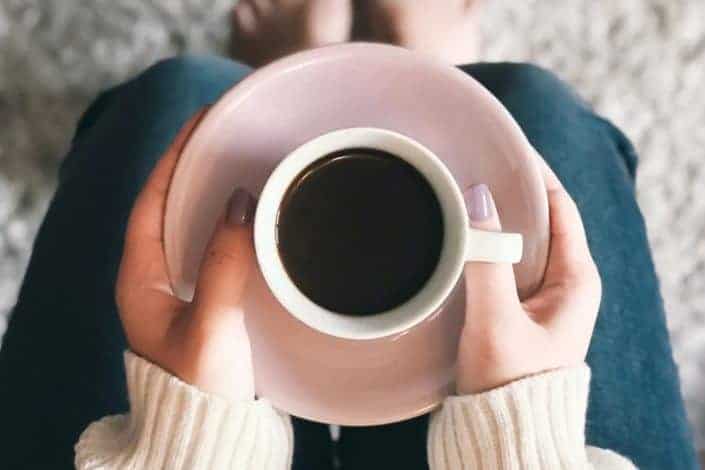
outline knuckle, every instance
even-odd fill
[[[577,204],[567,191],[561,188],[556,190],[554,194],[554,201],[560,217],[564,218],[567,223],[571,223],[575,221],[582,221],[578,205]]]
[[[476,351],[482,361],[487,367],[498,368],[509,362],[512,362],[512,359],[515,355],[513,351],[513,346],[507,342],[505,337],[505,341],[498,341],[494,339],[484,340],[479,342],[478,347]]]
[[[595,293],[599,296],[601,296],[602,292],[603,285],[601,277],[597,268],[593,262],[592,267],[591,280],[591,284]]]
[[[589,249],[586,244],[584,249],[578,249],[564,254],[566,263],[567,278],[583,283],[589,283],[600,282],[600,276],[595,263],[590,253]]]
[[[473,329],[473,334],[469,340],[475,344],[474,348],[482,357],[484,362],[497,363],[502,362],[507,355],[508,345],[508,330],[504,326],[494,323],[490,323]]]
[[[602,287],[602,283],[600,275],[596,265],[590,256],[588,259],[580,269],[581,277],[581,283],[587,287],[590,291],[597,293],[601,292]]]
[[[115,290],[114,297],[114,299],[119,310],[122,310],[127,302],[127,295],[125,291],[125,289],[118,285]]]
[[[571,196],[567,191],[563,191],[563,197],[562,199],[567,208],[576,213],[576,214],[580,218],[579,207],[576,201]]]
[[[578,269],[573,273],[566,275],[563,281],[563,285],[567,287],[574,292],[581,292],[591,296],[599,296],[601,293],[601,282],[599,277],[594,274],[593,270],[586,266],[584,269]]]
[[[115,301],[117,306],[120,311],[126,309],[130,302],[131,294],[131,290],[125,284],[124,280],[119,279],[115,289],[114,296]]]
[[[493,361],[498,361],[504,357],[506,350],[505,343],[501,335],[494,330],[490,330],[479,342],[481,347],[481,351],[483,351],[483,355],[486,359],[490,359]]]

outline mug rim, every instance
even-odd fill
[[[254,241],[256,256],[262,274],[271,292],[288,313],[315,330],[334,336],[347,339],[366,340],[401,334],[427,318],[440,308],[451,293],[461,276],[465,258],[469,221],[462,193],[449,169],[433,152],[408,136],[387,129],[368,127],[356,127],[331,131],[309,140],[290,153],[276,166],[263,187],[254,217]],[[349,148],[370,148],[387,152],[410,163],[426,178],[434,191],[442,210],[444,228],[443,243],[437,264],[428,280],[410,299],[386,311],[366,316],[355,316],[339,313],[318,305],[302,293],[288,274],[279,253],[276,228],[280,204],[294,179],[312,163],[332,153]]]

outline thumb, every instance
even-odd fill
[[[252,236],[252,225],[256,204],[254,197],[244,189],[239,188],[234,191],[227,205],[224,216],[220,219],[204,255],[200,270],[194,298],[194,314],[207,317],[200,320],[215,318],[238,307],[255,260]]]
[[[513,269],[511,263],[493,263],[468,261],[465,266],[466,300],[466,314],[473,315],[473,321],[492,321],[496,316],[510,313],[514,311],[519,302]],[[479,184],[469,188],[465,193],[466,203],[469,212],[470,224],[475,229],[490,231],[501,231],[501,224],[494,200],[488,187],[484,184]]]

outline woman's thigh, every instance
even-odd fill
[[[73,444],[88,423],[105,415],[127,411],[122,353],[126,345],[114,302],[114,284],[121,255],[125,227],[133,202],[154,165],[185,122],[198,110],[218,99],[222,93],[249,73],[248,68],[228,60],[212,57],[188,56],[161,61],[130,81],[104,93],[91,105],[80,121],[68,155],[61,166],[58,188],[39,232],[17,304],[10,321],[0,355],[0,440],[4,445],[0,457],[0,468],[72,468]]]
[[[91,105],[80,121],[69,152],[60,169],[58,188],[37,236],[29,266],[3,342],[0,359],[0,441],[5,444],[1,457],[3,468],[72,468],[73,446],[79,434],[89,422],[107,414],[123,412],[127,409],[122,353],[126,345],[114,302],[114,284],[121,255],[124,230],[134,200],[151,169],[186,120],[247,74],[249,69],[229,61],[203,57],[184,57],[160,62],[130,81],[104,93]]]
[[[576,202],[583,217],[591,249],[603,281],[603,300],[587,361],[591,366],[593,374],[587,422],[587,440],[589,444],[612,449],[631,458],[641,468],[667,468],[690,469],[695,467],[694,455],[680,392],[677,370],[673,362],[663,308],[643,220],[634,196],[635,153],[630,143],[618,129],[597,115],[572,91],[552,74],[532,65],[502,63],[469,65],[461,68],[491,91],[513,115],[533,145],[556,172]],[[386,468],[375,463],[377,452],[382,452],[392,461],[398,456],[416,455],[416,462],[406,468],[426,468],[425,457],[426,419],[419,419],[375,430],[343,428],[340,443],[343,454],[353,456],[349,469]],[[358,457],[366,449],[378,450],[364,458]]]
[[[690,469],[695,467],[694,453],[681,395],[677,369],[673,361],[663,306],[643,219],[636,201],[634,190],[636,155],[632,146],[623,134],[609,122],[598,116],[562,82],[553,75],[535,66],[518,64],[477,64],[463,69],[481,82],[507,107],[524,131],[533,145],[555,171],[577,203],[583,218],[591,250],[603,281],[603,298],[587,361],[593,370],[587,422],[587,440],[589,444],[612,449],[630,458],[641,468],[667,468]]]

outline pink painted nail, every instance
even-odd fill
[[[471,187],[469,191],[469,215],[471,220],[478,222],[486,220],[494,214],[494,206],[492,196],[487,185],[485,184],[478,184]]]
[[[243,188],[236,188],[230,199],[227,214],[227,224],[232,226],[241,225],[245,225],[251,223],[254,217],[256,202],[255,198]]]

